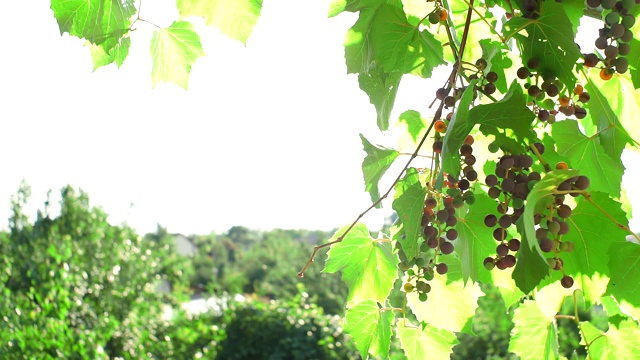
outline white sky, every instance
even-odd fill
[[[86,190],[94,204],[103,207],[116,223],[125,221],[142,233],[153,231],[158,222],[172,232],[191,233],[221,232],[236,224],[260,229],[281,228],[329,229],[348,224],[371,203],[365,191],[360,168],[364,154],[358,135],[359,131],[374,140],[382,138],[375,126],[375,110],[358,86],[356,76],[346,76],[342,44],[344,33],[356,19],[351,13],[327,20],[328,1],[265,0],[262,17],[245,47],[206,28],[201,35],[208,56],[198,60],[192,70],[188,93],[176,86],[161,84],[151,89],[149,43],[154,27],[140,22],[132,35],[132,51],[120,70],[114,64],[94,72],[89,53],[82,40],[60,35],[48,1],[29,2],[13,1],[0,5],[0,33],[4,34],[0,62],[0,148],[2,172],[0,176],[0,227],[6,227],[11,199],[23,177],[33,186],[32,208],[41,207],[48,189],[52,189],[57,202],[60,187],[69,184]],[[429,101],[423,95],[434,92],[427,82],[407,77],[402,81],[395,114],[411,108],[425,113]],[[173,0],[144,1],[142,17],[161,26],[168,26],[176,16]],[[365,219],[374,229],[390,211],[390,204],[385,210],[375,211]],[[640,197],[637,192],[629,194],[633,201]]]

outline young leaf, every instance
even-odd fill
[[[392,323],[394,318],[393,311],[381,311],[376,302],[372,300],[366,300],[346,310],[345,319],[345,330],[353,339],[363,359],[366,359],[369,353],[382,358],[388,357],[390,348]]]
[[[391,243],[387,241],[380,241],[372,239],[366,226],[358,222],[341,242],[334,244],[328,252],[324,271],[328,273],[334,273],[342,270],[342,278],[349,288],[348,302],[354,304],[367,300],[374,300],[380,303],[384,302],[390,291],[397,276],[398,257],[392,253]],[[335,240],[345,232],[346,226],[337,231],[330,241]]]
[[[622,177],[624,168],[620,162],[619,158],[615,160],[608,156],[596,138],[584,136],[578,127],[577,121],[568,120],[555,123],[552,126],[552,133],[553,137],[556,141],[557,152],[561,155],[566,157],[570,160],[569,166],[579,170],[580,174],[586,176],[590,179],[590,190],[600,191],[608,193],[614,196],[620,196]]]
[[[404,112],[399,116],[399,122],[405,122],[409,133],[415,142],[417,142],[420,135],[422,131],[426,128],[425,121],[421,116],[419,112],[414,110],[408,110]]]
[[[592,324],[588,322],[581,322],[581,328],[583,332],[582,344],[589,344],[588,351],[590,358],[597,359],[636,360],[640,351],[640,342],[637,341],[640,337],[640,329],[635,321],[629,319],[625,319],[616,324],[610,322],[608,331],[604,334]]]
[[[573,68],[581,54],[574,40],[575,36],[570,22],[566,14],[563,4],[550,1],[544,3],[540,16],[534,20],[515,16],[505,24],[504,37],[516,39],[525,62],[534,58],[539,60],[538,72],[544,73],[552,73],[571,89],[576,79],[573,72]],[[523,30],[527,32],[527,36],[521,34]]]
[[[182,87],[186,90],[188,86],[188,77],[192,66],[198,57],[203,56],[204,52],[199,37],[191,23],[183,21],[177,21],[167,28],[154,31],[151,43],[152,67],[152,79],[154,88],[160,82],[168,82],[173,83]]]
[[[636,243],[628,242],[613,245],[609,249],[608,255],[609,259],[610,279],[607,292],[613,295],[620,300],[625,300],[636,307],[640,309],[640,245]]]
[[[439,328],[457,332],[472,333],[471,322],[476,310],[478,298],[484,295],[477,283],[468,283],[465,287],[460,268],[459,261],[450,255],[445,262],[450,268],[445,275],[436,274],[433,280],[429,282],[431,289],[428,298],[425,302],[420,301],[417,293],[413,292],[406,295],[408,305],[418,320],[431,324]]]
[[[514,353],[524,360],[558,359],[558,333],[554,318],[544,314],[536,302],[531,300],[525,300],[515,311],[513,321],[515,325],[512,331],[509,346],[509,351]]]
[[[90,49],[93,65],[94,63],[94,71],[103,66],[105,66],[115,62],[119,69],[128,55],[131,42],[130,37],[123,37],[118,44],[111,49],[110,52],[105,51],[101,45],[90,44]]]
[[[409,168],[404,177],[396,184],[395,191],[396,189],[395,198],[392,204],[393,209],[397,212],[399,220],[402,221],[405,237],[400,239],[399,241],[408,259],[413,259],[418,255],[418,251],[421,228],[421,223],[425,199],[427,192],[421,181],[418,173],[415,168]]]
[[[68,1],[51,1],[51,8],[58,23],[61,35],[66,32],[70,35],[85,39],[96,45],[102,45],[105,52],[109,53],[112,48],[117,45],[122,37],[129,32],[129,28],[131,24],[130,19],[136,12],[133,0],[70,0]]]
[[[377,124],[379,129],[383,131],[387,130],[389,126],[389,119],[391,114],[402,75],[399,73],[386,73],[374,62],[367,73],[360,73],[358,77],[359,86],[368,96],[371,104],[375,105],[377,116]]]
[[[372,202],[378,201],[380,199],[379,182],[382,177],[399,154],[396,150],[372,145],[361,133],[360,135],[364,148],[364,150],[367,154],[362,163],[362,168],[365,184],[365,190],[370,193]],[[380,203],[376,207],[381,208]]]
[[[452,351],[453,346],[459,343],[453,332],[436,328],[427,324],[424,328],[409,326],[405,323],[409,320],[404,319],[400,319],[397,324],[396,331],[402,347],[408,360],[422,360],[426,359],[441,360],[448,360]]]
[[[245,45],[260,15],[262,6],[262,0],[176,0],[176,5],[182,18],[193,16],[203,17],[207,25],[217,28],[222,33],[230,38],[240,41]]]
[[[559,255],[563,261],[566,274],[571,275],[574,279],[576,286],[582,289],[585,301],[592,304],[599,303],[606,289],[610,272],[609,265],[610,261],[609,250],[622,245],[626,242],[625,237],[627,233],[602,213],[600,209],[604,210],[619,223],[624,225],[628,223],[625,214],[620,208],[620,204],[613,200],[606,194],[599,192],[591,192],[591,202],[581,196],[577,201],[577,205],[568,221],[570,228],[569,232],[561,237],[563,241],[570,241],[574,243],[574,250],[569,253],[564,252]],[[560,273],[555,276],[560,277]]]

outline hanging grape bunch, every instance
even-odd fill
[[[600,6],[605,10],[610,10],[604,17],[605,26],[599,30],[599,36],[595,41],[596,48],[603,51],[603,59],[594,53],[584,54],[584,66],[589,67],[596,67],[601,61],[602,65],[600,76],[604,81],[610,79],[615,72],[622,74],[627,72],[629,64],[628,60],[625,56],[629,54],[631,49],[630,43],[633,38],[633,34],[630,29],[635,23],[636,19],[630,12],[636,4],[636,0],[624,0],[620,1],[612,0],[587,0],[587,5],[592,8],[596,8]]]
[[[520,67],[517,71],[517,77],[522,80],[527,80],[524,86],[528,94],[532,99],[531,105],[539,121],[551,124],[555,123],[557,114],[561,113],[568,117],[575,116],[578,120],[587,116],[587,110],[582,106],[589,101],[590,97],[580,84],[570,91],[558,80],[554,74],[548,73],[543,74],[538,71],[539,60],[535,58],[528,60],[526,66]]]

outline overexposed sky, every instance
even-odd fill
[[[188,92],[174,85],[161,84],[151,89],[149,42],[154,27],[140,22],[132,36],[132,49],[121,70],[112,65],[93,72],[89,51],[80,39],[60,35],[48,1],[28,2],[6,2],[0,6],[0,31],[3,35],[3,49],[0,58],[0,148],[2,172],[0,178],[0,227],[6,227],[11,197],[24,177],[33,187],[33,209],[41,207],[48,189],[56,195],[66,183],[86,190],[95,205],[102,206],[116,223],[127,222],[143,233],[154,230],[157,222],[172,232],[191,233],[221,232],[236,224],[260,229],[281,228],[306,228],[327,230],[348,224],[371,203],[365,191],[360,168],[364,154],[358,132],[385,142],[375,127],[375,110],[358,86],[356,77],[346,75],[342,43],[344,34],[357,18],[351,13],[327,20],[328,1],[281,0],[264,2],[263,13],[246,47],[223,37],[212,29],[200,27],[207,56],[198,60],[192,69]],[[394,116],[409,108],[425,113],[435,85],[406,76],[401,85]],[[173,0],[144,1],[142,17],[163,27],[177,17]],[[390,211],[390,203],[386,210],[374,211],[366,220],[374,229]]]

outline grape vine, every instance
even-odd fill
[[[640,72],[637,16],[640,12],[637,0],[391,0],[355,1],[333,0],[328,11],[331,18],[347,11],[359,15],[344,39],[347,73],[357,75],[357,82],[376,109],[379,130],[401,129],[414,141],[411,150],[374,144],[361,134],[365,157],[362,166],[366,189],[373,203],[326,242],[317,246],[298,275],[303,276],[321,249],[328,249],[324,272],[339,273],[350,288],[344,321],[362,356],[388,357],[392,337],[396,336],[408,359],[449,358],[458,333],[469,333],[479,297],[484,296],[479,284],[492,284],[499,289],[515,324],[508,350],[523,359],[558,358],[569,355],[559,353],[557,318],[571,318],[579,329],[583,340],[578,349],[590,359],[635,359],[640,353],[640,295],[635,284],[640,283],[640,238],[627,226],[631,207],[620,184],[625,170],[621,158],[624,150],[637,151]],[[165,29],[157,29],[152,40],[153,82],[173,82],[185,88],[192,62],[204,54],[195,27],[184,18],[198,16],[227,35],[245,43],[260,14],[261,0],[175,1],[181,18]],[[52,0],[52,8],[62,31],[89,40],[96,68],[114,62],[119,66],[127,56],[133,24],[142,18],[131,1],[91,0],[106,11],[95,13],[83,4]],[[409,75],[428,80],[442,73],[448,74],[443,83],[431,86],[433,93],[424,94],[427,117],[412,108],[395,117],[394,103],[403,77]],[[610,319],[608,330],[599,329],[575,315],[557,315],[565,296],[592,306],[602,306]],[[385,205],[388,197],[398,218],[388,231],[374,239],[361,220],[369,211]],[[380,190],[380,182],[394,163],[407,154],[405,163],[385,192]],[[582,32],[592,32],[595,43],[578,45],[576,34],[580,23]],[[391,302],[399,296],[404,299],[402,306]],[[236,17],[245,21],[229,22]]]

